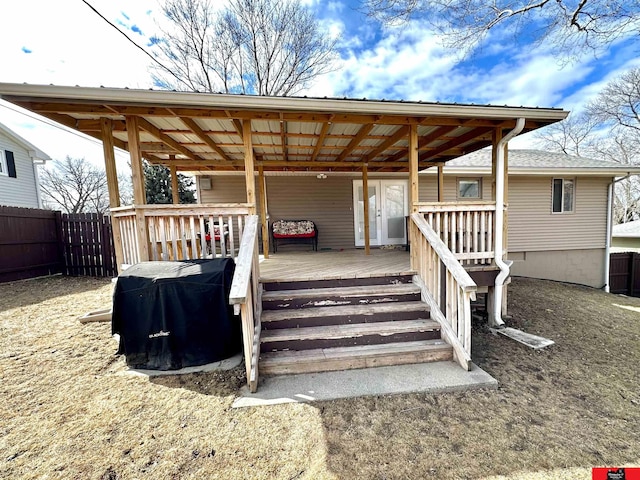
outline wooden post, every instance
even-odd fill
[[[114,140],[112,128],[112,120],[108,118],[101,118],[101,134],[102,138],[105,163],[105,167],[109,197],[109,208],[120,207],[120,201],[114,147]],[[122,244],[122,239],[119,220],[111,216],[111,220],[116,260],[116,275],[120,274],[120,267],[124,262],[124,254]]]
[[[261,222],[262,242],[264,258],[269,258],[269,239],[267,217],[267,206],[266,189],[264,171],[264,167],[260,166],[258,168],[258,182],[260,202],[260,216]]]
[[[409,131],[409,149],[408,154],[410,185],[410,213],[417,213],[419,209],[417,204],[419,201],[419,184],[418,161],[419,161],[417,125],[411,124]],[[411,227],[411,220],[409,229],[410,239],[410,264],[412,270],[417,270],[417,250],[420,246],[414,233],[416,229]]]
[[[363,190],[363,203],[364,231],[365,251],[365,255],[370,255],[370,219],[368,189],[368,167],[366,163],[362,168]]]
[[[491,190],[492,194],[491,198],[494,202],[496,198],[496,159],[497,153],[496,149],[499,142],[502,138],[502,129],[500,128],[493,131],[492,138],[492,155],[491,186]]]
[[[438,188],[437,192],[438,196],[438,202],[444,202],[444,165],[440,164],[437,168],[438,168]]]
[[[247,203],[254,205],[249,208],[249,213],[255,216],[256,210],[255,180],[254,171],[254,158],[252,142],[252,133],[251,120],[247,119],[242,121],[242,126],[244,145],[244,155],[245,169],[246,189]]]
[[[140,148],[139,125],[138,117],[134,116],[126,116],[126,125],[128,137],[128,143],[131,161],[134,199],[134,206],[144,206],[146,201],[144,173],[143,169],[141,152]],[[149,261],[148,233],[143,209],[136,208],[136,229],[138,240],[138,251],[139,261]]]
[[[177,171],[177,167],[174,165],[170,165],[170,171],[172,191],[172,196],[173,204],[180,204],[179,188]],[[175,156],[171,154],[170,159],[171,157],[175,158]]]

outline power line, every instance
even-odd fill
[[[80,0],[85,4],[103,20],[107,23],[122,35],[132,44],[146,55],[154,62],[184,85],[188,87],[190,86],[170,69],[163,64],[146,50],[127,35],[124,31],[120,30],[117,26],[105,17],[93,6],[86,0]]]

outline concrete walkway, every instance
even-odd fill
[[[392,366],[330,372],[267,377],[263,377],[256,393],[250,393],[245,385],[241,390],[241,395],[233,404],[233,408],[270,405],[285,403],[322,401],[363,396],[397,394],[419,392],[438,393],[481,388],[497,388],[499,382],[474,364],[471,371],[467,372],[454,362],[435,362],[431,363]]]

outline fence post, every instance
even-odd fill
[[[68,243],[68,235],[64,235],[66,234],[64,226],[63,215],[61,211],[54,211],[56,230],[57,245],[58,259],[60,263],[60,270],[63,275],[70,275],[67,267],[67,254],[66,247]]]
[[[634,296],[635,276],[635,260],[637,253],[633,252],[630,252],[628,269],[629,273],[629,277],[628,290],[627,294],[630,296]]]

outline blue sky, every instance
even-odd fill
[[[619,42],[597,58],[590,54],[573,63],[561,64],[550,48],[519,43],[509,36],[492,35],[480,51],[464,59],[442,46],[439,40],[419,18],[401,27],[383,28],[360,13],[358,0],[304,0],[317,14],[324,29],[340,36],[336,70],[319,79],[303,93],[308,95],[382,99],[396,99],[526,106],[561,107],[570,110],[579,109],[611,79],[628,68],[639,65],[637,44],[629,40]],[[23,0],[3,5],[3,14],[0,18],[0,58],[4,59],[0,72],[0,82],[141,88],[154,87],[149,70],[150,60],[79,0]],[[103,162],[99,142],[84,140],[9,109],[13,107],[0,101],[0,120],[56,159],[66,155],[81,156],[98,163]],[[160,9],[156,0],[91,0],[94,7],[148,51],[159,35]],[[533,140],[525,136],[512,142],[512,147],[530,146]]]

